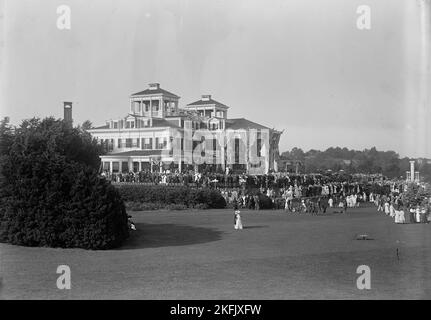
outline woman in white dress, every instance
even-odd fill
[[[398,216],[398,223],[403,223],[401,224],[405,223],[405,215],[403,210],[399,210],[398,212],[397,210]]]
[[[389,209],[390,213],[390,217],[394,218],[396,213],[395,214],[395,209],[393,203],[391,202]]]
[[[390,213],[389,207],[390,207],[388,202],[385,202],[384,207],[384,211],[386,215],[389,215]]]
[[[400,224],[406,223],[405,222],[405,217],[404,212],[402,208],[402,207],[398,206],[400,207],[397,208],[401,210],[396,210],[395,208],[395,223]]]
[[[243,228],[240,213],[237,206],[235,206],[234,219],[234,229],[237,230],[242,230]]]
[[[400,223],[400,211],[396,210],[395,209],[395,213],[394,222],[396,223]]]
[[[421,211],[419,205],[416,207],[415,214],[415,219],[417,223],[420,223],[421,221]]]

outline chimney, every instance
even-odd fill
[[[149,85],[149,89],[151,90],[155,90],[160,89],[160,84],[158,83],[150,83]]]
[[[211,95],[202,95],[202,101],[209,101],[211,99]]]
[[[73,121],[72,116],[72,102],[64,102],[64,120],[71,128],[72,126]]]

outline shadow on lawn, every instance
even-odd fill
[[[262,228],[266,228],[269,226],[265,225],[254,225],[249,226],[244,226],[243,229],[255,229]]]
[[[129,239],[117,250],[133,249],[154,248],[172,246],[179,246],[203,243],[216,241],[221,239],[222,232],[211,228],[196,227],[192,226],[171,224],[156,224],[136,223],[137,231],[131,231]]]

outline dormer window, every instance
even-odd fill
[[[158,83],[150,83],[149,85],[149,89],[152,90],[156,90],[160,88],[160,84]]]

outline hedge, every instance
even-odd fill
[[[56,174],[52,174],[52,178],[48,179],[41,184],[32,183],[29,178],[22,181],[20,193],[2,198],[0,213],[0,241],[18,245],[58,247],[67,248],[106,249],[119,246],[128,237],[127,216],[124,205],[116,189],[104,180],[99,178],[96,172],[92,173],[85,170],[77,171],[70,167],[63,168],[64,172]],[[27,183],[27,187],[22,185]]]
[[[158,209],[176,209],[197,208],[201,209],[210,208],[226,208],[226,201],[218,190],[206,188],[201,189],[191,188],[187,186],[146,185],[138,184],[134,185],[116,185],[121,197],[126,203],[129,209],[133,210]]]
[[[129,235],[128,219],[124,204],[117,190],[108,182],[100,177],[89,159],[77,159],[80,154],[85,154],[94,145],[82,132],[71,128],[59,121],[49,118],[42,121],[35,119],[23,123],[21,127],[16,129],[7,146],[7,153],[0,155],[0,241],[18,245],[95,249],[107,249],[120,246]],[[69,155],[70,150],[75,150],[74,156]]]

